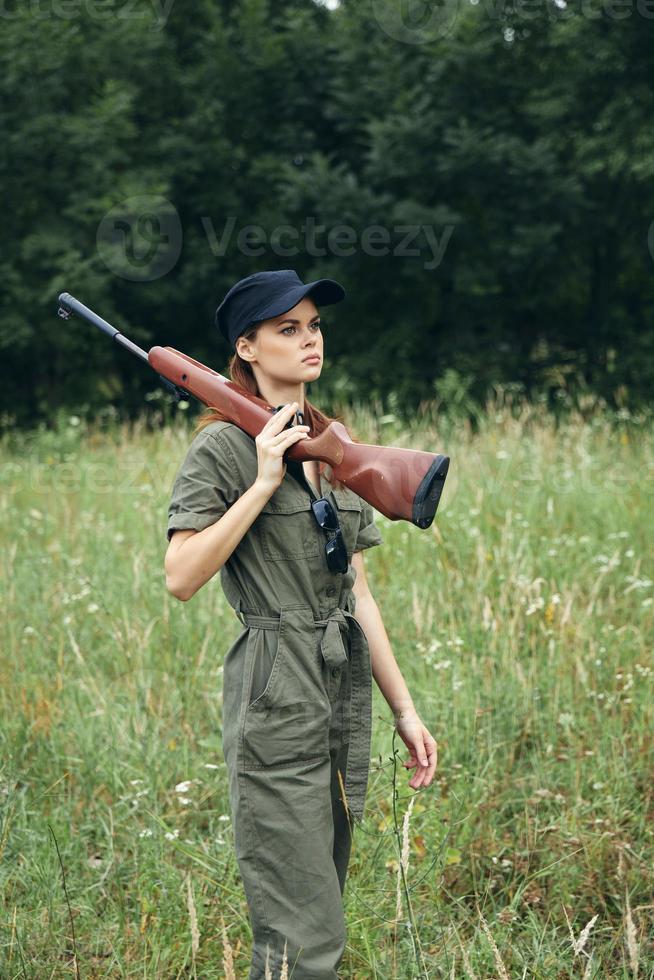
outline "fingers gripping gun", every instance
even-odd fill
[[[343,424],[333,420],[322,433],[294,444],[285,454],[285,458],[298,461],[321,460],[331,465],[335,477],[391,520],[408,520],[421,529],[431,526],[441,496],[450,463],[449,456],[404,448],[384,447],[353,442]],[[111,337],[116,342],[147,363],[157,372],[160,380],[176,400],[192,395],[205,405],[220,409],[231,421],[254,439],[269,419],[272,409],[266,402],[199,362],[169,347],[154,346],[147,353],[69,293],[60,293],[58,315],[67,320],[74,313],[82,317]]]

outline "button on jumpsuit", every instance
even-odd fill
[[[280,976],[285,941],[289,968],[294,980],[336,980],[346,943],[343,896],[354,822],[362,820],[369,773],[371,722],[371,670],[366,636],[353,615],[355,603],[352,588],[356,575],[350,563],[345,574],[329,572],[325,554],[326,536],[315,520],[301,465],[290,460],[283,480],[219,572],[224,593],[245,628],[224,657],[222,747],[229,776],[229,792],[237,860],[247,900],[253,936],[252,961],[248,980],[264,980],[267,955],[273,978]],[[216,521],[255,481],[258,470],[255,440],[230,422],[211,422],[194,438],[174,483],[169,510],[168,537],[176,528],[201,530]],[[371,506],[350,489],[334,490],[322,474],[320,493],[334,503],[350,560],[353,553],[383,543]]]

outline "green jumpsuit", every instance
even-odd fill
[[[275,980],[280,974],[284,943],[293,980],[336,980],[346,941],[343,895],[354,821],[362,820],[369,773],[371,722],[371,672],[368,640],[353,614],[355,603],[352,588],[356,575],[350,563],[345,574],[329,572],[325,554],[326,537],[311,511],[311,495],[300,464],[289,462],[284,478],[219,573],[224,594],[245,627],[224,658],[222,747],[229,776],[229,790],[236,855],[248,905],[253,937],[250,980],[264,980],[266,957]],[[201,530],[213,523],[255,482],[258,470],[255,440],[232,423],[212,422],[195,437],[174,482],[169,512],[168,537],[176,528]],[[334,490],[322,475],[320,493],[334,502],[349,555],[383,542],[371,506],[350,489]]]

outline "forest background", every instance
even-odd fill
[[[581,388],[618,407],[648,400],[654,379],[654,336],[649,319],[654,295],[654,118],[653,4],[643,0],[584,0],[580,3],[503,0],[416,5],[412,16],[391,0],[323,5],[305,0],[197,0],[191,5],[140,0],[55,0],[20,4],[3,0],[0,46],[0,181],[5,245],[0,263],[0,418],[4,426],[51,422],[58,411],[131,416],[159,396],[154,376],[79,320],[66,325],[55,317],[59,291],[69,291],[141,345],[172,345],[224,372],[230,350],[213,325],[214,310],[234,281],[262,268],[295,268],[304,280],[335,277],[347,288],[347,301],[325,311],[326,370],[309,395],[327,410],[363,392],[389,409],[412,414],[423,401],[479,405],[499,382],[556,406]]]

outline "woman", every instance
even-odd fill
[[[214,409],[204,417],[176,479],[170,506],[165,564],[167,589],[177,598],[187,600],[220,570],[222,588],[245,628],[225,656],[223,679],[223,746],[227,768],[236,851],[254,935],[249,980],[265,977],[266,965],[279,977],[285,950],[294,980],[335,980],[347,941],[342,900],[354,821],[362,819],[369,770],[371,717],[371,672],[394,713],[398,731],[411,753],[404,766],[417,769],[409,784],[415,789],[431,784],[436,765],[436,743],[419,718],[391,650],[380,614],[366,580],[362,551],[383,542],[370,505],[334,479],[330,468],[315,462],[284,462],[283,453],[296,443],[320,432],[331,421],[305,399],[305,386],[322,373],[323,340],[317,306],[337,303],[346,296],[340,284],[326,278],[305,285],[293,270],[256,273],[235,284],[216,311],[216,324],[235,350],[229,365],[230,377],[277,409],[254,440]],[[298,410],[307,421],[297,425]]]

